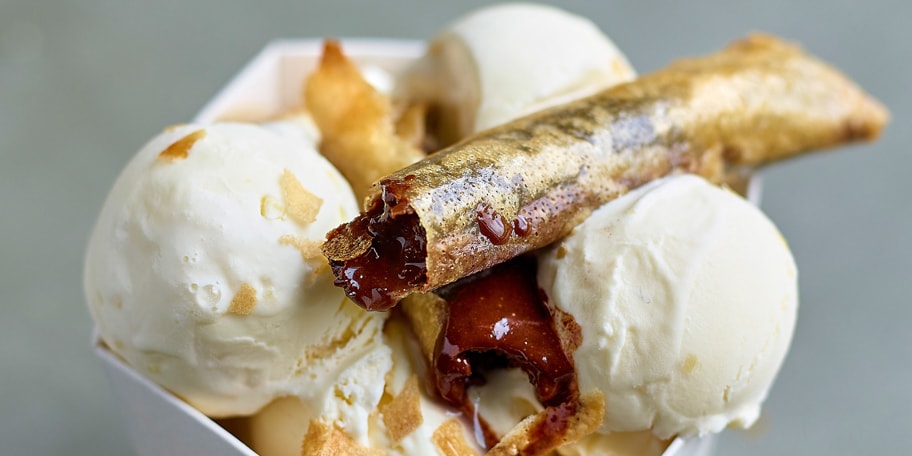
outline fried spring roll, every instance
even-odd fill
[[[410,293],[431,290],[560,239],[599,206],[647,182],[675,172],[695,173],[717,183],[733,168],[758,166],[809,151],[877,137],[888,117],[885,109],[839,72],[775,37],[753,35],[707,57],[679,61],[664,69],[600,93],[487,130],[381,179],[374,187],[361,217],[330,232],[323,248],[337,280],[353,301],[369,310],[386,310]]]

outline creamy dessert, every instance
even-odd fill
[[[316,415],[311,407],[296,397],[286,397],[274,402],[249,419],[249,445],[261,455],[285,455],[336,454],[384,454],[394,456],[425,455],[478,455],[484,450],[472,436],[469,424],[460,416],[431,396],[423,384],[423,367],[409,327],[400,319],[394,318],[387,322],[382,340],[391,351],[392,367],[384,376],[373,379],[377,384],[384,385],[384,394],[378,402],[361,411],[369,416],[367,433],[362,435],[354,434],[348,427],[336,427],[330,417]],[[340,403],[343,398],[332,398]]]
[[[114,184],[90,239],[85,268],[85,293],[102,340],[133,367],[211,417],[246,417],[246,442],[261,455],[312,454],[660,454],[672,438],[717,432],[729,425],[751,425],[788,350],[797,308],[797,274],[787,245],[769,219],[724,185],[764,164],[815,149],[876,137],[887,118],[883,108],[833,69],[774,37],[753,36],[706,57],[681,61],[638,79],[624,56],[590,21],[551,7],[523,4],[488,7],[457,21],[432,40],[427,55],[397,77],[392,95],[369,84],[338,43],[327,42],[321,63],[305,84],[302,101],[308,112],[279,123],[186,125],[169,129],[145,145]]]
[[[430,41],[428,52],[398,78],[395,95],[399,100],[410,103],[425,102],[432,104],[436,120],[435,133],[440,144],[450,144],[471,134],[564,102],[570,101],[635,78],[636,74],[623,53],[589,20],[548,5],[526,4],[503,4],[480,9],[454,22]]]
[[[327,267],[318,250],[327,229],[358,212],[350,189],[339,173],[314,148],[315,139],[289,138],[261,126],[240,124],[179,125],[155,137],[131,160],[113,187],[93,231],[86,254],[84,285],[88,302],[102,340],[137,371],[159,383],[211,417],[252,414],[277,397],[292,394],[302,397],[320,410],[342,380],[363,386],[363,390],[343,393],[352,402],[376,402],[383,389],[372,380],[389,370],[389,349],[380,343],[384,316],[362,313],[332,286]]]
[[[607,406],[600,433],[651,429],[659,438],[717,433],[731,424],[747,428],[758,418],[761,405],[787,353],[795,323],[798,299],[797,269],[784,239],[769,219],[740,196],[693,175],[679,175],[649,183],[596,210],[572,234],[539,254],[538,283],[551,306],[573,316],[581,328],[581,341],[574,354],[581,391],[597,390],[604,393]]]

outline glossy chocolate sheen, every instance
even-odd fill
[[[434,350],[432,375],[437,391],[442,399],[461,408],[471,416],[472,412],[466,391],[468,386],[484,383],[483,371],[505,367],[519,367],[528,375],[540,402],[548,408],[547,419],[536,425],[535,432],[543,433],[536,441],[542,441],[543,448],[548,446],[549,437],[560,437],[569,417],[574,415],[579,394],[573,362],[568,352],[574,347],[564,347],[551,314],[543,301],[536,279],[536,259],[523,256],[439,290],[437,294],[446,301],[446,318]],[[485,434],[489,446],[497,442],[488,430]],[[484,431],[483,417],[479,417]]]
[[[350,299],[367,310],[388,310],[395,302],[389,301],[388,296],[419,285],[425,280],[426,272],[424,257],[426,248],[423,229],[417,221],[417,216],[407,210],[408,205],[377,205],[366,213],[362,214],[350,225],[368,234],[365,240],[370,243],[365,253],[347,261],[330,261],[330,266],[335,277],[334,284],[343,288]],[[387,219],[397,218],[396,223],[387,223]]]
[[[696,173],[718,184],[731,168],[756,166],[807,151],[877,137],[887,118],[886,110],[837,71],[788,44],[768,36],[751,36],[707,57],[679,61],[662,70],[589,97],[544,111],[478,134],[380,180],[368,206],[394,201],[407,204],[424,233],[426,278],[422,284],[393,291],[381,300],[388,307],[412,292],[432,290],[559,239],[601,205],[642,184],[675,172]],[[363,231],[350,227],[331,233],[322,250],[331,261],[347,261],[370,250]],[[388,223],[411,223],[393,216]],[[416,229],[396,228],[396,232],[420,232]]]
[[[551,315],[544,303],[537,285],[535,258],[521,257],[459,282],[436,293],[447,302],[447,318],[435,349],[435,370],[437,374],[437,386],[442,398],[452,403],[461,403],[464,399],[465,387],[475,381],[475,366],[496,367],[501,363],[521,368],[528,374],[540,401],[545,405],[556,405],[564,402],[575,394],[575,373],[572,361],[565,352]]]

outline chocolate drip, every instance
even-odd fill
[[[529,234],[531,230],[528,221],[522,215],[518,215],[513,222],[513,230],[518,236],[523,237]]]
[[[484,204],[480,204],[476,210],[476,217],[480,231],[492,243],[496,245],[504,244],[509,238],[512,233],[512,227],[503,216],[497,213],[490,205]]]

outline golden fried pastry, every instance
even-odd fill
[[[370,193],[366,213],[329,233],[323,252],[330,261],[337,282],[357,304],[372,310],[388,309],[410,293],[431,290],[558,240],[589,215],[593,209],[647,182],[675,172],[695,173],[717,184],[733,169],[758,166],[809,151],[877,137],[888,117],[885,109],[840,73],[790,44],[769,36],[755,35],[739,41],[710,56],[679,61],[664,69],[585,98],[529,116],[480,133],[408,167],[382,178]]]

